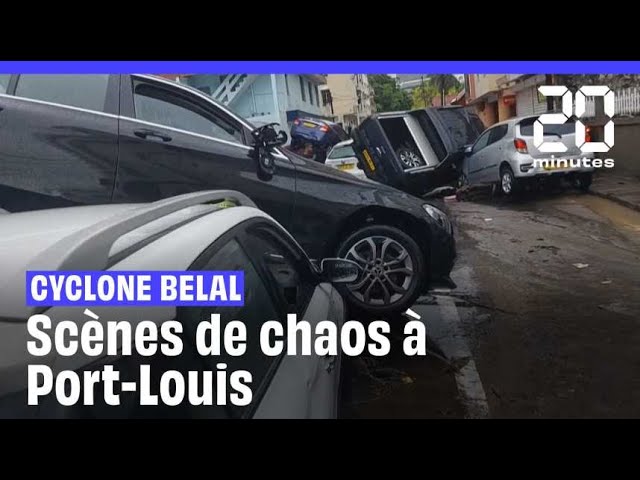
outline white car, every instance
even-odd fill
[[[356,176],[357,177],[365,179],[367,178],[366,173],[360,168],[358,159],[353,148],[353,140],[349,139],[338,143],[332,147],[325,161],[325,165],[341,170]]]
[[[211,191],[187,194],[148,204],[129,204],[73,207],[0,215],[0,343],[0,418],[30,417],[63,418],[141,417],[218,418],[332,418],[337,416],[341,358],[337,356],[295,355],[265,356],[260,349],[259,328],[266,320],[280,320],[286,330],[286,313],[294,313],[311,324],[326,320],[335,322],[339,330],[344,321],[345,307],[342,298],[329,281],[351,282],[358,276],[357,266],[348,260],[324,259],[319,266],[308,258],[297,242],[272,218],[256,208],[247,196],[231,191]],[[182,324],[184,349],[181,355],[172,357],[159,355],[141,357],[133,349],[133,355],[90,357],[81,352],[67,357],[53,352],[45,357],[33,357],[27,351],[26,344],[34,336],[27,331],[27,320],[38,312],[50,317],[53,330],[62,320],[70,320],[79,326],[88,320],[84,307],[25,307],[25,272],[35,270],[62,271],[98,270],[103,271],[159,270],[163,271],[244,270],[244,307],[90,307],[103,325],[110,321],[128,320],[134,326],[145,319],[159,326],[165,321],[176,320]],[[50,367],[54,375],[63,370],[80,374],[110,365],[135,382],[140,375],[140,364],[149,364],[155,373],[174,369],[178,371],[214,371],[220,362],[227,363],[228,371],[246,370],[252,373],[252,402],[246,407],[224,406],[193,407],[188,400],[177,406],[140,406],[139,392],[122,390],[124,399],[119,406],[106,405],[102,395],[94,394],[95,405],[61,406],[54,394],[41,397],[39,407],[27,406],[27,370],[29,364],[44,364]],[[240,319],[247,327],[247,351],[243,356],[203,357],[196,354],[194,335],[185,335],[204,319],[209,319],[212,313],[219,313],[223,323]],[[156,393],[160,382],[151,384]]]

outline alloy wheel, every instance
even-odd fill
[[[391,305],[404,297],[409,289],[414,276],[414,265],[411,257],[405,248],[397,241],[385,236],[371,236],[360,240],[349,249],[345,257],[358,263],[362,269],[360,277],[355,283],[348,285],[349,290],[359,300],[369,305]]]
[[[513,181],[511,173],[509,171],[505,171],[502,175],[502,181],[501,179],[502,189],[505,194],[507,194],[511,193],[512,189],[512,185]]]
[[[410,150],[401,150],[399,153],[399,157],[401,161],[405,166],[409,168],[418,167],[422,165],[422,162],[419,156],[414,152]]]

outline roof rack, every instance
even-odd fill
[[[109,253],[113,245],[120,237],[160,218],[192,206],[232,201],[236,206],[256,207],[255,203],[242,193],[230,190],[216,190],[191,193],[172,197],[151,203],[140,204],[140,208],[117,214],[73,233],[55,243],[35,257],[27,264],[25,271],[33,270],[52,271],[101,270],[108,266]],[[24,307],[25,291],[24,279],[16,279],[8,283],[0,292],[0,304],[21,304],[19,310],[23,313],[32,309]]]
[[[89,227],[67,236],[44,251],[29,263],[39,270],[98,270],[103,268],[107,265],[109,252],[114,242],[124,235],[153,221],[192,206],[209,203],[217,203],[226,200],[231,200],[239,206],[257,207],[247,196],[238,192],[229,190],[221,190],[190,193],[169,198],[148,204],[143,204],[140,209],[115,215]]]

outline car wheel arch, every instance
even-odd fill
[[[429,240],[431,236],[431,232],[426,223],[422,226],[409,214],[400,210],[383,207],[371,206],[360,209],[344,219],[335,236],[329,244],[328,255],[334,255],[342,240],[346,238],[351,234],[364,227],[378,225],[386,225],[397,228],[411,236],[420,248],[427,263],[429,259]]]
[[[499,168],[499,172],[501,176],[502,174],[502,173],[505,168],[506,167],[510,168],[513,173],[515,171],[509,161],[504,160],[500,163]]]

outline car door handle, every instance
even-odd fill
[[[172,140],[172,137],[161,132],[155,130],[145,129],[135,130],[134,134],[140,138],[146,139],[150,138],[154,138],[162,140],[164,142],[168,142]]]

